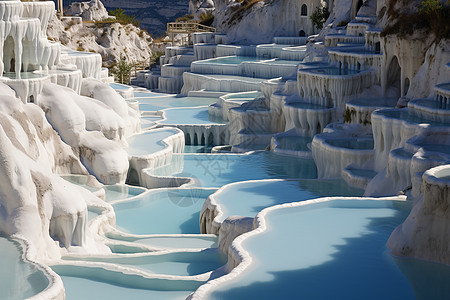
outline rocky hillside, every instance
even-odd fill
[[[142,29],[131,24],[122,24],[113,22],[106,20],[108,13],[99,0],[88,2],[91,7],[79,13],[84,18],[91,18],[94,16],[93,20],[85,20],[81,23],[74,22],[73,20],[59,20],[55,15],[49,24],[47,32],[49,39],[60,42],[69,48],[74,50],[96,52],[102,55],[104,67],[110,67],[117,62],[124,56],[129,62],[145,62],[149,64],[149,60],[152,54],[151,46],[153,41],[150,35]],[[95,8],[91,8],[96,1]],[[74,8],[71,13],[74,13]]]
[[[141,22],[141,28],[145,29],[154,37],[158,37],[164,34],[166,30],[166,23],[174,20],[188,13],[189,0],[102,0],[103,3],[107,10],[113,10],[121,7],[128,15],[134,15],[136,19]],[[65,0],[64,3],[66,9],[73,2],[79,2],[79,0]]]

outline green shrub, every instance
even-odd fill
[[[420,13],[432,15],[438,13],[441,9],[442,11],[442,4],[437,0],[426,0],[421,3],[421,6],[419,10]]]
[[[163,54],[164,56],[164,52],[158,51],[157,52],[153,52],[150,59],[150,64],[159,64],[160,60],[160,58]]]
[[[113,22],[114,24],[114,21],[122,24],[123,25],[132,24],[137,27],[139,27],[140,23],[140,21],[136,20],[134,15],[129,15],[125,14],[124,10],[120,8],[116,8],[118,9],[108,11],[108,15],[115,16],[116,19],[109,18],[105,21],[109,22]]]
[[[448,0],[444,6],[437,0],[423,0],[417,13],[409,14],[405,13],[398,10],[391,14],[390,17],[391,22],[383,31],[381,35],[384,36],[391,34],[397,34],[401,36],[405,36],[412,35],[417,32],[421,31],[425,34],[432,34],[439,40],[445,38],[450,38],[450,4]],[[391,5],[395,5],[395,1],[389,4]]]
[[[116,80],[117,81],[121,83],[129,83],[131,78],[131,71],[133,67],[133,64],[128,62],[125,57],[121,57],[120,61],[110,69],[111,72],[114,76]]]
[[[337,27],[343,27],[348,26],[346,25],[350,22],[346,21],[340,21],[337,25]]]
[[[190,21],[194,18],[192,14],[190,15],[185,15],[176,19],[175,21],[178,22],[186,22]]]
[[[203,13],[200,15],[200,19],[199,23],[206,26],[211,26],[214,20],[214,14],[211,12],[206,12],[208,13]]]
[[[324,24],[328,18],[330,14],[330,13],[327,7],[326,7],[318,6],[311,15],[310,18],[314,26],[318,29],[322,29]]]

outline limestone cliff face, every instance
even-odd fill
[[[304,31],[308,35],[315,34],[317,31],[313,26],[309,17],[316,7],[323,4],[320,0],[309,0],[305,1],[291,0],[266,0],[253,3],[248,1],[222,0],[214,0],[215,14],[214,26],[216,27],[218,32],[226,33],[230,42],[249,44],[272,42],[273,36],[298,36],[300,31]],[[306,5],[306,16],[302,11],[302,5]]]
[[[190,0],[189,3],[189,8],[188,12],[189,14],[193,14],[195,18],[198,18],[201,14],[211,12],[215,11],[214,10],[214,4],[213,0]]]
[[[82,51],[96,52],[102,55],[103,62],[103,66],[108,67],[119,61],[123,55],[131,62],[149,62],[152,52],[151,48],[153,40],[147,32],[131,24],[123,25],[119,23],[99,22],[83,22],[79,23],[72,20],[61,21],[55,16],[50,20],[47,32],[49,39],[57,41],[71,49]],[[89,7],[86,9],[80,8],[80,10],[72,9],[73,13],[89,19],[100,21],[109,15],[106,10],[102,5],[97,7]]]
[[[377,0],[377,13],[378,21],[377,26],[382,29],[381,37],[382,49],[384,54],[382,66],[384,77],[382,81],[383,90],[387,90],[395,86],[400,89],[400,96],[404,96],[408,99],[428,97],[433,95],[433,90],[435,85],[441,83],[448,82],[450,77],[450,69],[446,66],[450,61],[450,49],[448,37],[444,36],[437,37],[431,27],[418,27],[411,31],[402,24],[408,22],[407,17],[415,16],[416,22],[420,24],[420,14],[418,15],[421,5],[421,1],[416,0],[403,3],[402,1],[395,2],[383,0]],[[395,70],[399,71],[397,78],[388,78]],[[442,0],[443,5],[447,5],[445,0]]]

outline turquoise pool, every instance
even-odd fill
[[[22,259],[22,251],[18,243],[9,240],[0,236],[0,250],[1,248],[0,264],[2,271],[0,274],[0,299],[17,300],[28,298],[33,296],[43,291],[49,285],[49,281],[42,271],[38,270],[36,266],[26,263]]]
[[[252,61],[250,62],[261,61],[264,59],[248,56],[227,56],[225,57],[221,57],[204,60],[195,62],[198,64],[219,64],[217,65],[224,64],[239,64],[243,62]]]
[[[353,75],[361,73],[361,71],[354,70],[348,69],[343,69],[335,67],[325,67],[321,68],[301,69],[298,71],[303,72],[325,75],[338,76],[349,75]]]
[[[193,145],[185,145],[185,149],[184,153],[211,153],[212,148],[211,146]]]
[[[138,134],[134,135],[127,140],[128,144],[127,153],[131,156],[138,156],[151,154],[156,152],[162,150],[168,146],[162,140],[180,132],[176,129],[172,128],[164,128],[162,129],[157,129],[148,131]]]
[[[125,235],[114,233],[109,233],[105,236],[116,242],[119,241],[132,242],[158,249],[170,250],[177,249],[195,249],[216,248],[218,245],[218,240],[217,236],[213,235],[200,234],[188,235],[147,235],[135,236]]]
[[[133,87],[121,84],[115,83],[110,83],[109,86],[116,90],[124,90],[132,88]]]
[[[140,117],[141,127],[142,130],[148,129],[156,125],[158,120],[159,122],[162,118],[159,116],[151,116],[145,115]]]
[[[166,119],[158,122],[159,124],[170,125],[183,125],[187,124],[192,125],[200,125],[221,124],[225,124],[221,120],[217,119],[213,119],[213,118],[209,116],[208,107],[198,107],[194,108],[181,108],[165,109],[164,112]]]
[[[145,188],[129,186],[127,185],[108,185],[103,187],[105,191],[105,201],[110,202],[129,198],[134,197],[141,194],[147,190]]]
[[[322,180],[289,181],[279,180],[261,180],[263,181],[240,182],[227,186],[222,190],[213,196],[216,204],[218,205],[223,213],[220,217],[215,219],[221,223],[229,216],[236,215],[247,217],[254,217],[264,208],[280,204],[296,202],[328,196],[362,196],[364,192],[363,190],[352,188],[346,184],[344,180],[330,180],[326,181]]]
[[[203,190],[201,189],[162,189],[151,191],[131,201],[117,203],[113,205],[116,215],[116,227],[123,232],[137,234],[189,234],[200,233],[199,220],[199,213],[203,204],[207,197],[215,191],[214,189]]]
[[[416,115],[413,111],[412,113],[409,109],[388,109],[384,110],[379,110],[374,112],[374,114],[376,114],[384,116],[389,118],[403,120],[410,123],[415,124],[429,124],[432,126],[449,126],[450,124],[450,120],[447,122],[441,122],[433,120],[428,119],[421,116]]]
[[[170,165],[165,166],[149,171],[152,175],[163,176],[190,177],[195,178],[195,185],[203,187],[220,187],[226,184],[239,181],[262,179],[272,179],[277,178],[281,179],[292,178],[317,178],[317,171],[313,160],[279,155],[272,152],[264,151],[249,155],[219,154],[175,154]]]
[[[276,140],[279,148],[288,150],[297,151],[311,151],[308,147],[308,143],[309,145],[312,141],[312,137],[298,136],[280,136],[276,138]]]
[[[134,97],[138,98],[145,97],[143,98],[158,97],[163,97],[167,96],[170,97],[174,96],[173,94],[159,93],[152,92],[148,91],[147,92],[141,91],[135,91],[134,93]],[[141,99],[136,99],[139,100]]]
[[[153,274],[159,274],[179,276],[193,276],[207,273],[219,268],[226,263],[226,256],[222,254],[216,249],[207,249],[199,251],[187,252],[151,253],[145,253],[138,255],[131,256],[115,255],[107,257],[103,256],[91,256],[83,258],[73,257],[65,257],[64,260],[68,262],[75,261],[100,262],[128,267]]]
[[[326,142],[327,143],[333,146],[350,149],[361,150],[369,150],[374,148],[374,143],[373,139],[367,139],[345,138],[338,138],[336,139],[327,139]]]
[[[404,202],[377,200],[337,200],[329,202],[270,211],[265,218],[268,225],[266,231],[249,237],[242,242],[242,247],[254,257],[249,267],[239,275],[214,289],[207,299],[293,299],[368,299],[445,299],[432,296],[440,293],[442,297],[450,289],[442,278],[449,279],[449,268],[421,261],[413,273],[424,279],[427,273],[440,280],[422,282],[422,290],[426,285],[429,292],[424,298],[418,297],[418,286],[412,287],[408,277],[412,274],[407,268],[418,264],[416,260],[397,259],[390,255],[385,244],[393,229],[403,221],[409,213],[410,203]]]
[[[304,109],[312,109],[314,110],[329,109],[333,107],[322,106],[317,104],[304,102],[290,102],[285,104],[286,106],[290,106],[295,108]]]
[[[174,291],[160,290],[140,289],[118,285],[104,281],[72,276],[61,276],[66,290],[66,300],[91,299],[107,299],[112,300],[135,299],[183,300],[193,291]]]
[[[214,103],[218,101],[218,98],[200,97],[183,97],[175,95],[170,96],[161,97],[141,98],[138,99],[139,103],[139,107],[140,111],[156,111],[168,108],[186,107],[190,107],[207,106]]]

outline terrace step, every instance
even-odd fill
[[[342,172],[342,176],[347,183],[351,186],[363,189],[365,189],[367,185],[377,174],[377,172],[373,170],[367,169],[363,169],[357,168],[351,165],[348,165]]]

